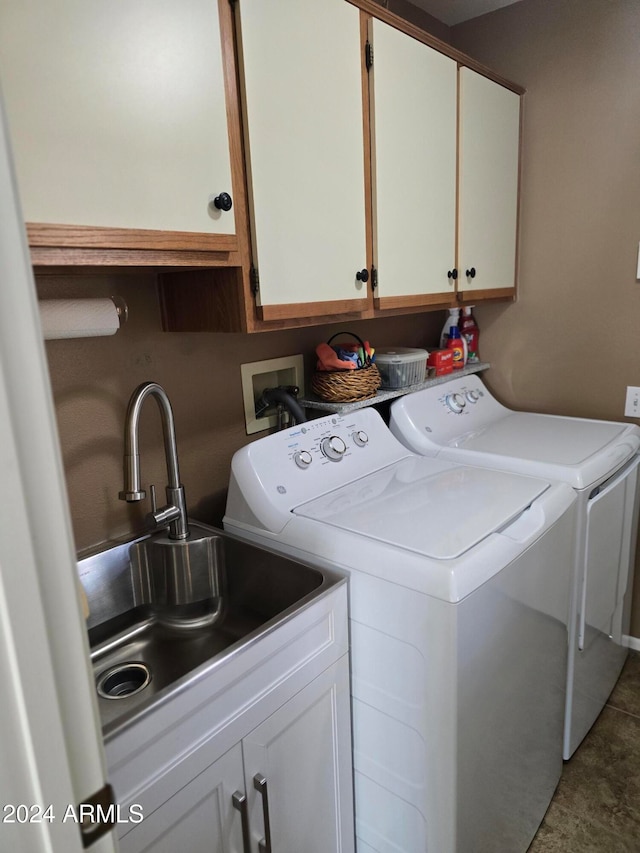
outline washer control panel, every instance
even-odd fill
[[[369,443],[369,435],[364,429],[347,430],[347,433],[328,430],[326,435],[314,435],[311,427],[305,426],[300,428],[300,434],[306,438],[299,445],[306,444],[306,449],[295,449],[290,457],[298,468],[307,469],[316,460],[320,461],[341,462],[346,455],[355,448],[365,448]]]
[[[250,443],[233,454],[229,505],[245,503],[252,514],[259,518],[264,529],[279,531],[287,523],[296,507],[331,492],[412,455],[406,447],[394,437],[378,412],[368,406],[346,414],[334,414],[299,424]]]
[[[379,413],[370,408],[363,408],[348,414],[335,414],[296,425],[252,443],[238,452],[238,459],[244,458],[261,484],[278,502],[296,504],[365,475],[371,471],[410,455],[410,451],[392,435]]]

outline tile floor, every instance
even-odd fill
[[[588,735],[569,761],[564,766],[562,777],[544,820],[527,853],[640,853],[640,653],[632,651],[609,701]]]

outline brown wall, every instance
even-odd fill
[[[481,328],[481,356],[493,364],[488,379],[501,401],[515,408],[624,421],[625,386],[640,384],[640,350],[636,349],[640,324],[640,282],[636,281],[640,219],[640,111],[638,81],[640,77],[640,4],[635,0],[525,0],[452,29],[452,44],[525,87],[519,298],[515,305],[480,306],[475,313]],[[640,572],[636,573],[633,635],[640,636]]]
[[[141,529],[149,504],[128,505],[117,498],[122,486],[123,427],[128,399],[139,383],[154,379],[167,390],[174,412],[179,449],[180,471],[191,517],[219,525],[224,511],[231,456],[238,447],[269,432],[246,437],[240,377],[240,364],[302,352],[307,372],[313,370],[315,346],[340,329],[353,330],[373,345],[434,346],[445,316],[441,313],[253,335],[200,333],[180,334],[162,332],[154,274],[41,277],[37,281],[39,297],[73,298],[123,295],[129,307],[130,321],[113,337],[48,341],[46,346],[77,550]],[[143,484],[155,483],[162,499],[166,477],[160,420],[154,400],[147,400],[141,419],[141,463]]]

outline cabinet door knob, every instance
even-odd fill
[[[367,282],[369,278],[369,273],[367,269],[366,268],[359,271],[356,274],[356,278],[358,281]]]
[[[213,202],[215,207],[220,210],[227,211],[231,210],[232,204],[232,198],[227,192],[223,192],[216,196]]]
[[[466,270],[466,276],[470,278],[474,278],[476,275],[476,270],[474,267],[470,267],[472,268]]]
[[[449,279],[451,279],[456,280],[458,276],[458,272],[456,268],[452,269],[454,270],[449,270],[447,274]]]

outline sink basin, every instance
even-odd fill
[[[114,543],[96,553],[81,555],[77,566],[89,603],[88,634],[104,737],[114,733],[196,679],[288,619],[345,578],[336,572],[320,570],[238,539],[224,531],[190,521],[191,536],[184,542],[175,542],[157,534]]]

